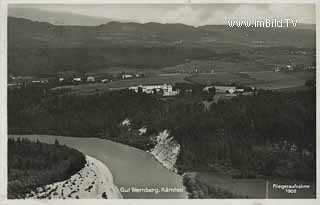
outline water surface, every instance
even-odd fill
[[[171,188],[183,189],[184,187],[182,183],[182,176],[170,171],[165,168],[157,161],[156,161],[152,155],[144,151],[129,146],[104,139],[94,138],[63,137],[61,136],[36,135],[17,135],[8,137],[23,137],[34,141],[37,139],[42,142],[49,143],[54,143],[56,138],[60,143],[76,149],[87,155],[94,157],[106,164],[111,171],[113,176],[115,185],[121,190],[121,187],[132,190],[131,187],[142,188],[158,188],[160,191],[159,193],[154,192],[142,192],[138,193],[130,191],[128,192],[122,192],[123,198],[186,198],[187,194],[185,191],[181,192],[177,191],[173,192],[165,192],[165,190],[161,191],[161,189],[166,187]]]

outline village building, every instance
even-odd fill
[[[240,93],[241,93],[245,91],[246,90],[238,88],[234,91]]]
[[[140,90],[145,93],[150,94],[158,93],[162,92],[162,95],[165,96],[174,96],[179,94],[179,91],[177,90],[173,90],[173,86],[169,84],[155,84],[153,85],[142,85],[129,87],[129,90],[134,90],[137,94],[139,91]]]
[[[217,94],[218,93],[232,93],[230,94],[237,92],[242,92],[245,90],[243,89],[238,89],[234,86],[207,86],[203,88],[204,93],[205,92],[210,92],[208,91],[212,88],[215,88]]]
[[[101,81],[102,83],[106,83],[110,81],[109,79],[102,79]]]
[[[294,70],[293,66],[288,64],[289,65],[286,65],[287,70],[289,71],[293,71]]]
[[[214,86],[216,90],[216,93],[232,93],[236,92],[236,87],[234,86]]]
[[[88,82],[95,82],[95,77],[93,76],[88,76],[86,80]]]
[[[73,80],[73,82],[81,82],[83,80],[79,77],[74,77]]]
[[[274,72],[280,72],[282,70],[278,67],[274,69]]]
[[[133,78],[133,75],[129,74],[124,74],[120,77],[123,79],[126,79]]]

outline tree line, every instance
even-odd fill
[[[80,96],[50,91],[46,88],[27,87],[20,90],[13,90],[8,92],[8,126],[10,134],[47,134],[84,137],[99,137],[121,142],[147,151],[155,145],[151,137],[168,128],[169,132],[181,145],[181,150],[176,165],[180,173],[188,171],[220,171],[229,172],[236,177],[279,177],[311,180],[315,178],[315,132],[316,128],[315,119],[315,89],[311,88],[305,91],[289,92],[285,93],[266,91],[260,91],[252,96],[241,96],[211,105],[210,110],[204,112],[202,100],[208,97],[198,92],[180,95],[173,98],[163,98],[156,95],[149,95],[142,93],[135,93],[129,90],[115,91],[87,96]],[[127,118],[131,121],[130,129],[121,126],[121,122]],[[137,130],[143,126],[147,127],[147,133],[139,135]]]

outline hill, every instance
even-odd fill
[[[95,26],[106,23],[107,22],[113,21],[117,21],[122,22],[121,20],[104,18],[99,17],[95,17],[72,13],[68,12],[49,12],[51,11],[42,10],[34,8],[18,7],[9,7],[8,11],[8,15],[13,17],[29,19],[33,21],[46,22],[56,25],[68,25],[91,26]]]
[[[114,21],[96,26],[67,26],[55,25],[44,22],[37,22],[21,18],[8,17],[8,64],[9,73],[22,75],[35,74],[55,74],[60,71],[67,70],[76,70],[80,72],[86,72],[113,67],[138,68],[146,69],[151,68],[159,69],[184,63],[189,60],[209,60],[213,58],[217,60],[238,61],[242,63],[253,63],[258,59],[252,54],[259,53],[259,61],[263,58],[267,58],[269,47],[295,49],[315,49],[315,32],[311,29],[276,29],[230,28],[226,26],[216,25],[196,27],[180,24],[162,24],[153,22],[144,24],[130,22],[126,23],[114,22]]]

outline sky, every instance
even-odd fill
[[[64,12],[89,16],[94,17],[99,17],[113,19],[118,19],[140,23],[154,22],[165,23],[181,23],[196,26],[220,24],[227,24],[227,20],[246,19],[244,20],[266,19],[282,19],[286,18],[297,19],[299,23],[315,24],[315,6],[312,4],[222,4],[200,5],[167,5],[152,5],[147,5],[16,5],[10,7],[29,8],[38,9],[43,11],[58,12]]]

